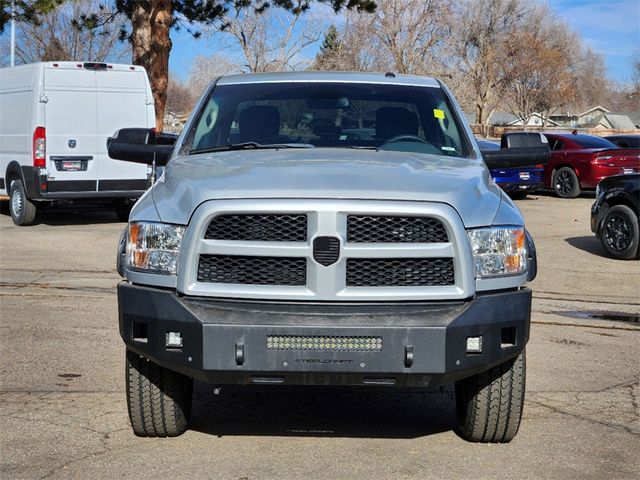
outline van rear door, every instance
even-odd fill
[[[95,192],[97,188],[98,169],[97,162],[97,116],[95,72],[88,70],[57,67],[50,64],[44,70],[44,96],[39,100],[45,102],[45,117],[47,164],[49,175],[49,192]]]
[[[125,190],[142,191],[147,188],[147,165],[139,164],[111,159],[108,155],[106,147],[106,139],[113,135],[116,130],[128,127],[140,127],[149,128],[155,126],[155,118],[151,95],[146,74],[143,68],[114,65],[110,70],[96,70],[96,81],[98,112],[97,122],[98,142],[97,156],[98,160],[98,191],[121,191]]]

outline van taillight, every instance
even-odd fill
[[[33,136],[33,167],[46,167],[46,131],[44,127],[36,127]]]

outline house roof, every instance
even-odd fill
[[[640,126],[640,111],[635,111],[637,112],[630,112],[626,114],[637,127]]]
[[[608,128],[619,130],[632,130],[636,128],[633,121],[629,117],[627,114],[611,113],[603,113],[587,124],[581,125],[584,127],[596,127],[601,124]]]
[[[597,110],[600,110],[608,114],[609,110],[599,105],[578,114],[578,117],[581,117],[587,114]]]
[[[520,118],[508,112],[497,111],[489,118],[489,123],[493,125],[514,125],[521,122]],[[533,112],[530,117],[537,117],[542,120],[544,116],[537,112]],[[558,126],[558,123],[548,118],[547,121],[549,126]]]
[[[496,111],[490,116],[488,123],[494,125],[508,125],[513,122],[517,122],[518,118],[514,115],[510,113],[502,111]]]

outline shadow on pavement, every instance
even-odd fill
[[[34,225],[42,225],[59,226],[115,223],[120,223],[113,207],[109,205],[59,205],[42,207],[38,210]],[[9,204],[8,200],[0,200],[0,215],[9,217]]]
[[[586,236],[566,238],[565,241],[572,246],[576,248],[592,254],[604,257],[607,257],[606,253],[599,240],[594,234],[590,236]]]
[[[387,391],[383,390],[316,387],[244,388],[234,387],[222,388],[220,395],[212,395],[213,386],[196,383],[190,430],[218,436],[240,435],[318,437],[341,438],[388,438],[409,439],[454,430],[457,426],[452,388],[425,390]]]

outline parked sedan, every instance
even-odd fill
[[[492,169],[490,170],[493,180],[507,193],[513,198],[523,199],[527,194],[537,191],[543,187],[543,165],[537,165],[533,167],[527,167]],[[498,150],[501,148],[500,143],[487,140],[476,140],[481,151],[487,151]]]
[[[615,135],[602,137],[619,146],[621,148],[632,148],[636,149],[640,148],[640,135],[634,134],[624,134],[620,135]]]
[[[640,193],[640,174],[632,174],[630,175],[619,175],[606,178],[599,183],[596,192],[596,200],[592,207],[591,214],[591,229],[599,238],[604,248],[609,255],[618,259],[627,259],[640,258],[640,231],[639,227]]]
[[[583,190],[595,188],[601,179],[617,174],[640,172],[640,149],[623,149],[611,142],[601,137],[583,134],[568,133],[568,134],[545,133],[551,150],[551,159],[544,167],[544,183],[546,188],[552,188],[559,197],[566,198],[576,198]]]

